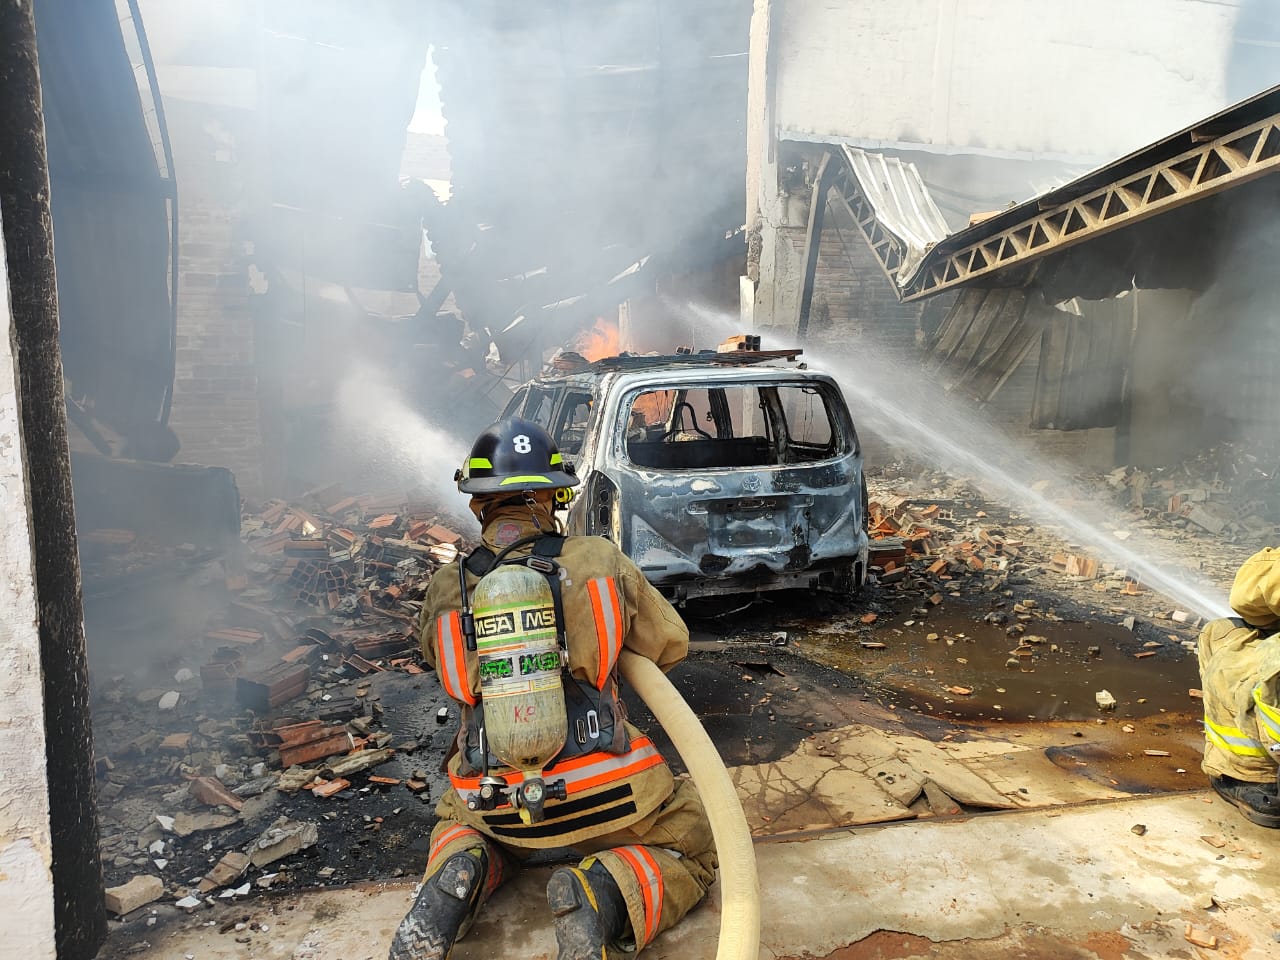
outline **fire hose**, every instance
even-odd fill
[[[720,868],[722,911],[717,960],[757,960],[760,931],[760,897],[754,850],[744,814],[734,786],[717,751],[699,720],[661,670],[651,661],[624,649],[619,659],[620,671],[653,713],[675,745],[703,799],[717,849]]]

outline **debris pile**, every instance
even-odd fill
[[[340,614],[374,613],[411,623],[416,615],[422,590],[436,568],[456,558],[464,538],[443,524],[432,505],[399,497],[341,497],[322,509],[309,510],[277,500],[269,502],[257,514],[242,521],[242,537],[251,555],[250,571],[268,579],[271,598]],[[308,494],[304,499],[320,502],[321,491]]]
[[[1142,519],[1196,536],[1236,543],[1262,545],[1274,542],[1280,517],[1276,510],[1280,491],[1280,460],[1264,461],[1257,453],[1238,444],[1224,443],[1174,467],[1156,470],[1144,470],[1131,466],[1120,467],[1101,479],[1111,491],[1115,501]]]
[[[290,503],[274,500],[246,514],[242,524],[244,556],[227,567],[225,602],[214,614],[156,649],[154,640],[115,655],[121,673],[94,678],[94,717],[103,860],[109,886],[107,905],[118,916],[159,900],[187,910],[297,877],[263,868],[305,851],[324,850],[323,861],[286,863],[291,872],[302,866],[308,882],[364,878],[360,846],[371,833],[403,820],[404,839],[393,846],[407,852],[429,832],[430,802],[444,781],[434,758],[420,770],[411,758],[428,744],[443,755],[447,732],[437,711],[447,710],[436,685],[422,683],[415,623],[430,576],[469,545],[430,504],[405,497],[345,497],[319,490]],[[99,538],[103,543],[137,545],[119,531]],[[383,700],[401,697],[393,724]]]
[[[948,598],[1001,605],[1043,574],[1056,575],[1064,597],[1092,615],[1106,613],[1133,631],[1137,615],[1157,625],[1163,638],[1185,645],[1192,642],[1202,621],[1185,611],[1174,610],[1122,567],[1057,537],[1053,529],[983,500],[961,482],[941,475],[924,478],[937,484],[928,492],[909,497],[902,492],[921,485],[902,478],[872,479],[869,509],[872,571],[879,583],[918,598],[921,615]],[[1019,620],[1059,617],[1052,609],[1020,611]],[[875,620],[874,612],[862,621],[867,626]],[[1016,624],[1009,632],[1022,632]]]

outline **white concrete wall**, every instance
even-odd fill
[[[16,384],[16,366],[12,348],[12,326],[2,242],[0,240],[0,328],[5,332],[0,345],[0,584],[4,594],[0,598],[0,945],[0,954],[25,960],[52,960],[55,956],[51,839],[46,774],[43,699],[30,518]]]
[[[775,18],[776,130],[895,143],[919,143],[1009,153],[1114,159],[1226,106],[1226,70],[1238,0],[791,0],[785,0]]]

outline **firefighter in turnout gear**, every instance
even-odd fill
[[[1200,633],[1198,651],[1204,701],[1205,754],[1202,766],[1214,790],[1254,823],[1270,828],[1280,827],[1280,797],[1276,780],[1280,763],[1280,550],[1266,548],[1248,559],[1237,572],[1228,602],[1239,617],[1211,620]]]
[[[675,778],[652,742],[627,721],[618,690],[617,658],[624,647],[668,670],[687,655],[688,630],[674,609],[615,545],[599,537],[563,537],[554,512],[578,482],[544,429],[528,421],[507,418],[481,433],[456,478],[482,525],[482,545],[462,562],[440,568],[427,590],[420,621],[422,650],[462,715],[457,739],[447,764],[452,787],[439,801],[423,884],[391,945],[390,960],[443,960],[512,867],[540,849],[571,848],[586,859],[553,871],[546,890],[561,960],[601,959],[641,949],[700,902],[715,877],[717,862],[710,825],[693,783]]]

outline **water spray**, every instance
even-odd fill
[[[458,491],[452,479],[455,469],[463,463],[468,450],[461,441],[411,408],[402,396],[387,383],[383,374],[368,366],[356,366],[344,380],[337,391],[338,427],[343,448],[352,452],[360,461],[366,477],[371,471],[379,481],[427,489],[443,511],[465,519],[471,517],[467,496]]]
[[[1075,540],[1122,567],[1129,577],[1164,594],[1179,605],[1207,619],[1232,615],[1222,590],[1188,570],[1175,571],[1146,558],[1159,552],[1159,542],[1139,536],[1133,545],[1123,544],[1103,530],[1104,518],[1053,502],[1032,487],[1032,476],[1060,476],[1067,473],[978,417],[923,378],[919,369],[909,368],[881,354],[862,358],[825,356],[805,346],[806,353],[837,379],[846,396],[857,401],[857,420],[881,435],[906,437],[914,447],[935,457],[938,467],[970,477],[994,497],[1040,520],[1063,528]],[[741,328],[740,317],[692,304],[667,303],[708,331],[708,341],[717,342]],[[1019,466],[1003,468],[994,461],[998,453]],[[776,342],[763,344],[766,350],[786,346]]]

